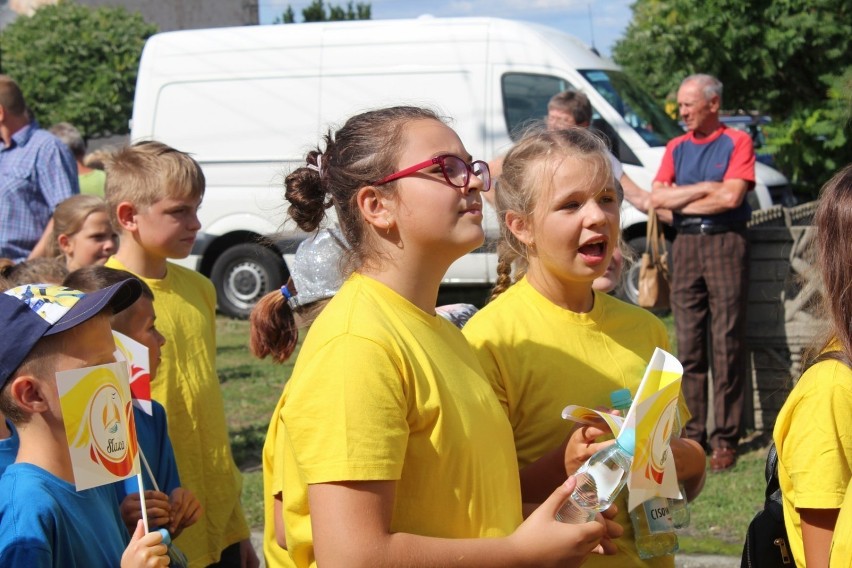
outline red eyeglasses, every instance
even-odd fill
[[[401,178],[408,176],[432,165],[439,165],[444,178],[452,186],[462,190],[465,194],[468,190],[471,174],[479,178],[483,184],[481,191],[485,192],[491,189],[491,177],[489,168],[486,162],[478,160],[468,164],[461,157],[451,154],[443,154],[438,156],[391,174],[373,183],[372,185],[382,185]]]

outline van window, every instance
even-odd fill
[[[513,142],[517,142],[524,129],[536,121],[542,121],[547,116],[547,105],[552,96],[573,86],[563,78],[554,76],[534,74],[514,73],[505,73],[501,80],[503,104],[508,132]]]
[[[643,139],[650,146],[664,146],[671,139],[684,133],[676,121],[667,115],[658,103],[627,76],[624,72],[608,70],[584,70],[580,72],[593,86]]]

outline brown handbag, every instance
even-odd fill
[[[668,254],[666,248],[666,241],[655,210],[651,207],[648,212],[646,240],[646,249],[641,258],[638,287],[638,305],[645,308],[654,309],[669,309],[669,293]]]

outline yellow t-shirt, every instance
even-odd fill
[[[447,538],[499,537],[509,534],[522,522],[520,487],[510,426],[474,355],[456,327],[440,316],[426,314],[402,297],[373,279],[355,273],[348,279],[310,328],[281,400],[284,428],[279,428],[275,453],[283,452],[284,511],[288,548],[297,566],[315,566],[307,485],[341,481],[396,480],[396,497],[391,524],[391,531]]]
[[[797,508],[820,509],[839,509],[844,501],[848,484],[852,478],[852,370],[838,361],[829,360],[816,363],[804,373],[793,389],[778,415],[773,433],[779,459],[778,476],[783,498],[784,517],[791,551],[798,566],[805,566],[800,516]]]
[[[563,442],[574,424],[561,418],[561,410],[570,403],[593,408],[610,405],[610,392],[628,387],[634,395],[656,346],[668,350],[668,337],[663,323],[651,313],[605,294],[596,293],[593,309],[587,313],[575,313],[555,305],[532,287],[526,279],[522,279],[472,317],[462,331],[478,355],[487,376],[509,417],[514,433],[519,468],[524,468]],[[626,491],[616,501],[619,511],[615,519],[624,527],[624,535],[615,541],[620,550],[617,556],[591,555],[583,566],[647,566],[670,567],[674,565],[672,555],[643,561],[638,558],[627,508]]]
[[[156,377],[151,383],[152,397],[165,407],[168,418],[169,435],[174,449],[182,486],[193,492],[203,506],[203,513],[198,522],[184,530],[175,541],[193,566],[206,566],[219,560],[221,551],[233,544],[248,538],[250,534],[240,502],[242,478],[232,458],[222,396],[215,364],[216,345],[215,326],[216,291],[209,280],[200,274],[169,262],[167,273],[164,279],[141,278],[153,290],[157,329],[166,339]],[[112,268],[129,270],[112,256],[105,265]]]
[[[284,400],[282,395],[272,415],[263,448],[262,458],[263,462],[264,518],[263,552],[266,566],[270,568],[290,568],[294,565],[287,551],[279,546],[275,534],[274,504],[275,496],[283,492],[283,452],[276,453],[275,449],[279,442],[279,431],[283,431],[283,417],[281,413]]]

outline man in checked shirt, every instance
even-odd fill
[[[16,262],[42,255],[52,230],[51,224],[54,208],[62,201],[79,192],[75,161],[70,151],[59,139],[41,128],[30,116],[23,94],[15,81],[6,75],[0,75],[0,257],[9,258]]]

